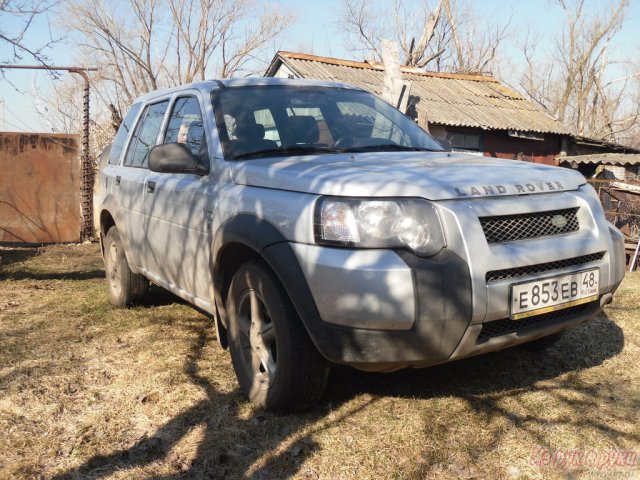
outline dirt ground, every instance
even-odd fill
[[[436,367],[385,374],[367,374],[342,368],[333,370],[325,396],[315,409],[296,415],[273,415],[252,407],[239,392],[227,353],[217,346],[211,320],[160,289],[153,289],[146,305],[126,310],[113,308],[108,301],[97,244],[0,249],[0,478],[221,478],[282,479],[553,478],[640,478],[640,336],[639,273],[628,274],[613,302],[602,315],[569,332],[560,343],[543,354],[514,349]]]

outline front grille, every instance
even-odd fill
[[[486,217],[479,218],[488,243],[501,243],[557,235],[579,230],[579,222],[576,215],[578,207],[574,208],[542,212]],[[554,217],[560,220],[562,216],[566,221],[566,225],[556,226],[553,222]]]
[[[477,342],[485,341],[491,338],[513,333],[519,333],[529,329],[549,326],[554,323],[559,323],[572,317],[579,315],[595,305],[596,301],[540,315],[525,318],[520,320],[503,319],[484,323],[478,337]]]
[[[489,283],[507,279],[517,278],[529,275],[534,275],[554,270],[581,265],[601,260],[604,256],[606,252],[599,252],[597,253],[551,262],[512,268],[500,270],[490,271],[486,273],[486,281]]]

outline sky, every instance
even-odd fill
[[[319,1],[279,0],[283,6],[293,9],[297,16],[297,22],[277,44],[266,60],[270,61],[277,48],[340,58],[362,59],[345,49],[344,38],[336,24],[337,14],[342,10],[342,0],[327,0]],[[521,59],[515,47],[516,39],[529,28],[541,33],[540,42],[550,42],[552,32],[559,32],[563,26],[559,8],[550,0],[476,0],[471,2],[473,10],[483,19],[500,24],[511,19],[511,36],[504,45],[504,54],[516,68]],[[36,112],[35,104],[51,93],[50,86],[55,80],[47,72],[6,70],[5,79],[0,79],[0,131],[49,131],[49,127]],[[631,0],[625,24],[616,39],[615,52],[622,57],[637,58],[640,51],[640,0]],[[26,43],[32,47],[46,43],[52,29],[55,37],[55,18],[43,17],[37,20],[26,39]],[[59,44],[46,53],[52,64],[66,66],[83,62],[68,45]],[[7,29],[15,19],[6,14],[0,14],[0,29]],[[0,61],[10,58],[12,51],[0,42]],[[590,3],[598,9],[606,8],[609,2],[605,0],[595,0]],[[391,0],[369,0],[376,6],[391,6]],[[27,57],[18,63],[33,64]],[[421,4],[421,0],[414,0],[416,7]],[[60,78],[71,74],[61,73]],[[80,83],[80,77],[74,74]]]

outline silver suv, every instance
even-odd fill
[[[548,166],[451,153],[404,115],[372,94],[348,85],[311,81],[258,78],[204,82],[151,93],[136,101],[120,127],[100,177],[100,233],[111,302],[118,306],[131,306],[146,293],[150,281],[170,291],[214,317],[219,343],[229,350],[238,381],[249,398],[267,409],[288,410],[312,405],[322,394],[330,364],[344,364],[368,371],[391,371],[407,367],[424,367],[526,343],[537,350],[549,346],[567,329],[595,316],[611,299],[624,275],[623,235],[606,221],[595,192],[578,172]]]

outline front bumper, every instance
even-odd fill
[[[284,262],[289,266],[288,274],[279,276],[319,351],[332,363],[347,364],[364,370],[377,371],[391,371],[407,367],[424,367],[506,348],[531,341],[580,324],[598,314],[611,297],[611,293],[603,293],[597,301],[548,314],[516,321],[506,318],[476,324],[472,322],[472,288],[468,265],[451,251],[444,250],[432,258],[421,258],[404,251],[394,252],[411,272],[411,282],[393,291],[410,291],[416,311],[410,328],[404,330],[372,328],[385,309],[374,311],[374,321],[368,324],[364,321],[373,309],[361,302],[352,302],[351,305],[363,305],[362,318],[358,318],[358,327],[328,323],[320,314],[318,303],[341,305],[340,297],[369,298],[373,291],[384,290],[388,287],[378,262],[378,270],[360,270],[368,273],[369,281],[361,285],[344,283],[340,276],[353,279],[351,270],[352,262],[345,262],[342,270],[338,268],[335,259],[354,251],[321,247],[322,253],[300,261],[294,253],[304,251],[291,244],[280,243],[265,250],[266,257],[275,269]],[[311,261],[318,262],[320,258],[332,258],[329,272],[323,266],[313,270],[304,262]],[[314,271],[322,277],[322,282],[313,279]],[[323,311],[337,312],[324,304]],[[374,290],[363,290],[363,286],[372,286]],[[354,316],[355,311],[351,310],[348,316]],[[385,299],[390,294],[387,288]]]

